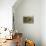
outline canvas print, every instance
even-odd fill
[[[29,16],[25,17],[24,15],[23,19],[23,23],[34,23],[34,17],[33,16]]]

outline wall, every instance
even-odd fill
[[[15,7],[16,5],[13,6],[14,17],[15,21],[14,24],[15,22],[15,28],[19,31],[17,32],[22,32],[23,33],[25,38],[31,39],[35,41],[36,45],[37,46],[41,46],[41,33],[40,35],[41,31],[41,20],[40,22],[41,18],[40,20],[41,14],[41,0],[23,0],[19,5],[17,2],[17,7]],[[24,24],[23,21],[23,16],[34,16],[34,24]],[[22,0],[20,0],[20,1],[21,1]]]
[[[4,27],[4,26],[9,28],[9,27],[12,28],[12,7],[13,5],[16,2],[16,0],[0,0],[0,26],[3,26]],[[41,37],[42,38],[41,41],[42,41],[42,46],[46,46],[46,36],[45,36],[46,35],[46,0],[41,0],[41,9],[42,11],[41,11],[42,13],[41,14],[42,16],[41,16],[41,22],[42,24],[41,25],[42,28],[41,28],[42,30],[41,30]],[[32,25],[32,24],[24,24],[20,22],[19,28],[20,27],[22,32],[24,32],[24,35],[27,36],[27,35],[25,35],[26,32],[27,32],[27,30],[29,30],[29,29],[27,29],[28,27],[31,27],[30,25]],[[27,28],[24,28],[24,25],[25,25],[25,27],[28,26]],[[31,31],[31,33],[36,31]],[[23,24],[23,26],[22,27],[20,25],[22,25]],[[30,34],[30,32],[27,33]],[[23,27],[24,29],[21,28]],[[26,13],[25,16],[27,13]],[[19,30],[20,31],[20,29]],[[32,36],[31,37],[32,38]],[[26,5],[26,4],[25,4]],[[28,6],[27,7],[28,7]],[[27,8],[26,9],[27,9]],[[30,14],[29,14],[30,15]],[[31,15],[32,15],[32,14]],[[23,17],[22,18],[23,18]],[[22,20],[21,20],[22,21]],[[24,30],[25,29],[25,30]],[[27,29],[27,30],[26,29]],[[25,30],[26,30],[26,31]],[[34,35],[34,34],[33,34]],[[35,37],[35,36],[34,37]],[[36,39],[37,40],[37,39]]]
[[[42,46],[46,46],[46,0],[42,0],[41,3],[41,36]]]
[[[0,0],[0,27],[6,27],[10,29],[12,28],[12,8],[13,4],[17,1],[15,0]]]

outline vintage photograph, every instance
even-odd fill
[[[25,17],[24,15],[23,19],[23,23],[28,23],[33,24],[34,22],[34,16],[29,16]]]

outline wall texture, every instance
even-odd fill
[[[21,0],[20,1],[21,3],[15,3],[17,4],[13,6],[13,10],[15,22],[14,21],[15,27],[18,31],[18,32],[22,32],[24,36],[24,38],[26,38],[34,40],[36,44],[36,46],[42,46],[40,45],[41,43],[41,24],[40,20],[41,22],[40,16],[41,18],[41,0],[22,0],[22,3],[21,1]],[[24,24],[23,21],[23,16],[34,16],[34,24]],[[18,5],[17,6],[17,7],[14,6]]]

